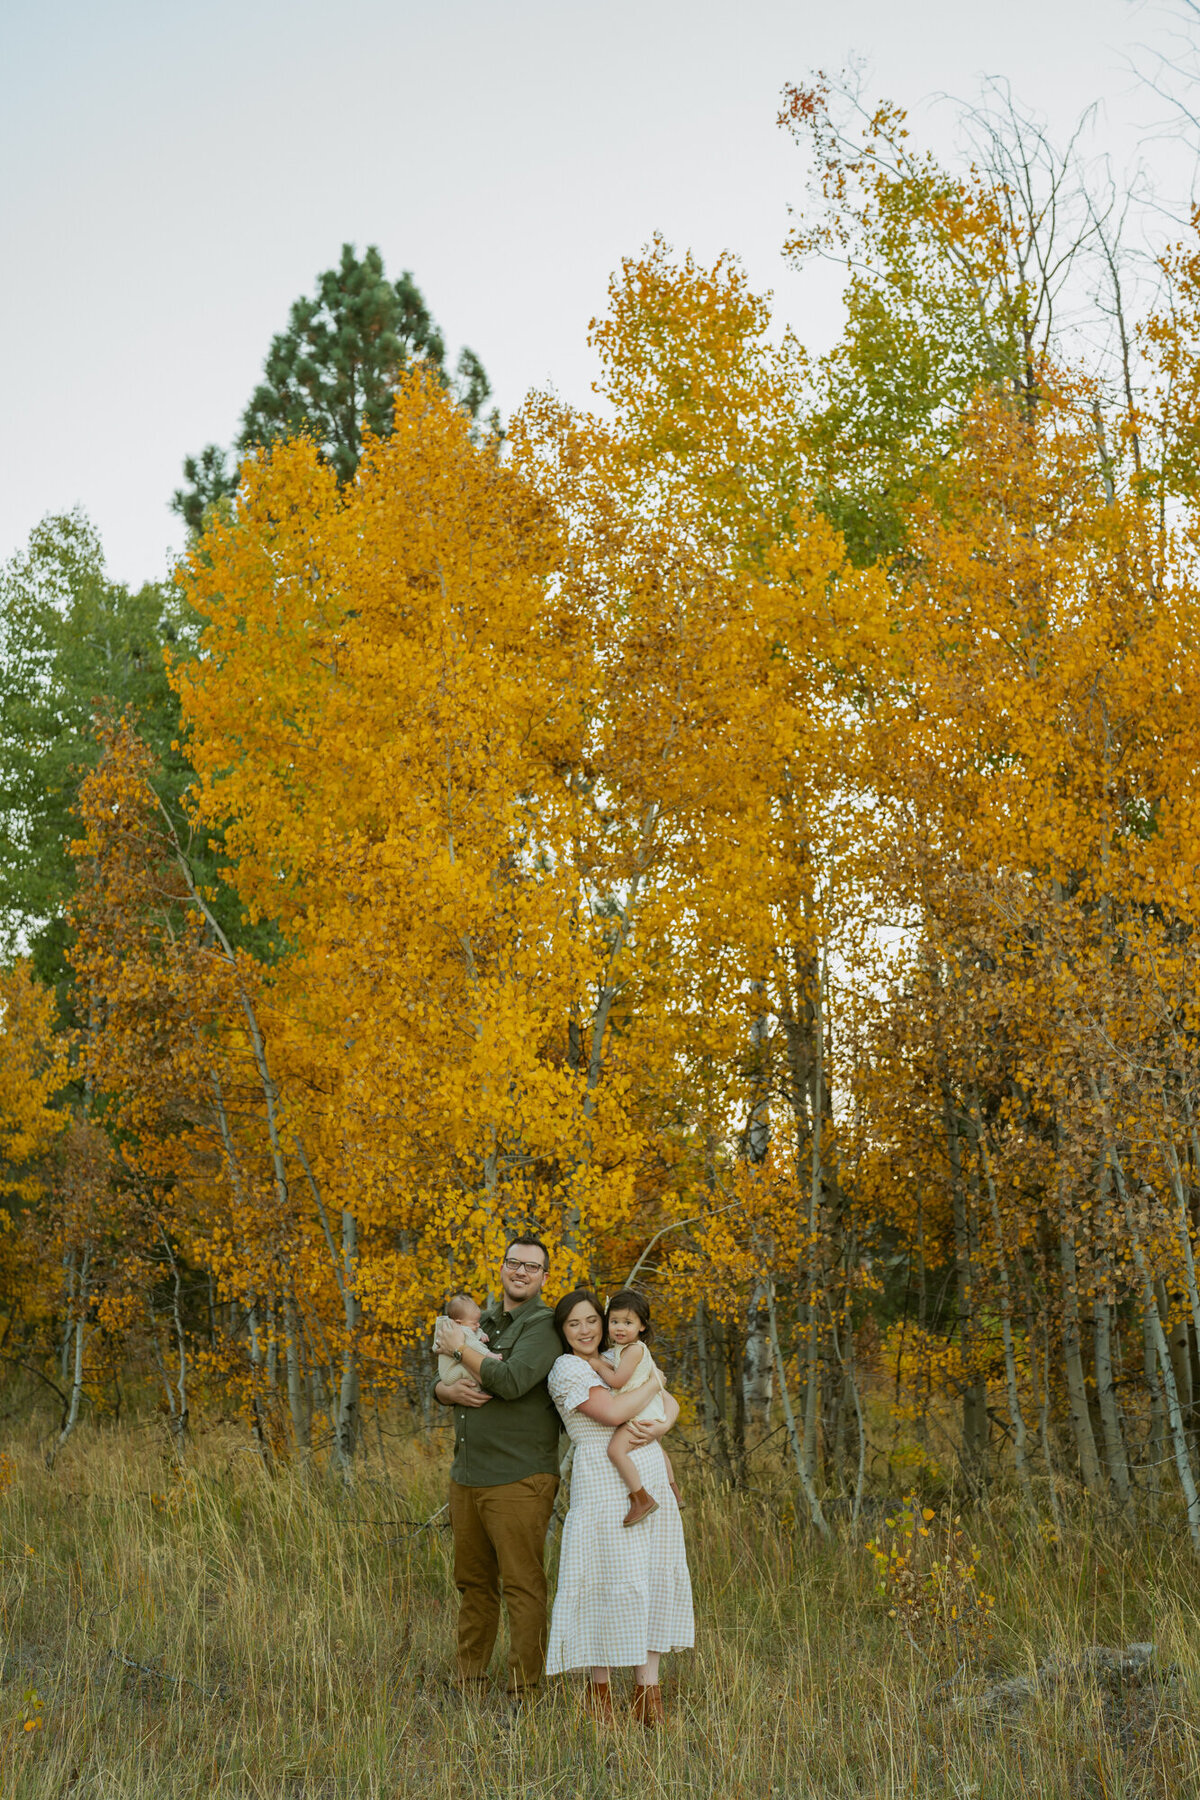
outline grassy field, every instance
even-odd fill
[[[449,1573],[449,1533],[438,1523],[448,1447],[397,1438],[369,1461],[351,1494],[287,1471],[270,1482],[232,1429],[203,1436],[180,1476],[151,1428],[79,1432],[51,1473],[32,1449],[10,1444],[0,1514],[5,1644],[0,1699],[0,1796],[9,1797],[360,1796],[499,1797],[766,1796],[935,1798],[1200,1796],[1200,1585],[1185,1537],[1165,1521],[1158,1536],[1074,1521],[1058,1543],[1000,1507],[962,1522],[979,1555],[978,1582],[996,1597],[991,1635],[917,1623],[911,1639],[883,1602],[862,1534],[826,1548],[792,1525],[783,1469],[757,1474],[754,1492],[734,1494],[690,1475],[686,1523],[696,1587],[699,1645],[665,1670],[669,1729],[652,1737],[626,1722],[604,1735],[579,1716],[577,1688],[559,1683],[516,1718],[499,1692],[484,1706],[464,1704],[449,1683],[455,1600]],[[1149,1680],[1098,1682],[1070,1674],[1068,1661],[1085,1646],[1152,1639],[1158,1648]],[[1064,1673],[1026,1699],[988,1705],[981,1696],[996,1677],[1026,1674],[1056,1655]]]

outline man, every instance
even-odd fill
[[[433,1388],[439,1403],[454,1405],[455,1453],[451,1471],[449,1507],[455,1547],[454,1579],[460,1596],[457,1642],[458,1673],[464,1687],[482,1690],[497,1633],[502,1584],[510,1631],[508,1693],[518,1699],[537,1686],[543,1672],[547,1632],[547,1587],[543,1560],[545,1537],[557,1490],[559,1418],[547,1391],[546,1376],[561,1350],[550,1311],[540,1297],[548,1270],[549,1254],[539,1239],[528,1237],[509,1242],[499,1271],[503,1302],[484,1311],[479,1325],[502,1360],[487,1358],[466,1340],[461,1326],[442,1320],[436,1349],[460,1360],[472,1379]]]

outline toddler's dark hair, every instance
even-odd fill
[[[633,1312],[642,1326],[641,1341],[648,1344],[654,1338],[649,1304],[641,1294],[632,1289],[623,1289],[610,1298],[605,1313],[605,1335],[608,1336],[608,1322],[614,1310],[624,1310]]]
[[[472,1296],[463,1291],[458,1291],[448,1296],[445,1308],[446,1316],[455,1321],[460,1319],[464,1310],[468,1308],[476,1307],[477,1303]]]

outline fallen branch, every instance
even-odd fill
[[[1176,1674],[1173,1668],[1154,1670],[1155,1644],[1135,1641],[1121,1649],[1097,1644],[1072,1655],[1048,1659],[1031,1673],[991,1683],[978,1695],[953,1695],[953,1704],[960,1709],[984,1712],[1010,1710],[1038,1696],[1080,1688],[1086,1683],[1113,1689],[1170,1682]]]
[[[162,1682],[172,1683],[177,1687],[188,1686],[208,1699],[222,1700],[228,1697],[223,1685],[215,1689],[209,1689],[189,1677],[170,1674],[151,1665],[142,1664],[125,1653],[111,1648],[102,1653],[109,1658],[144,1675]]]

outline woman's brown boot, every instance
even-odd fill
[[[659,1684],[649,1685],[635,1684],[633,1689],[632,1714],[634,1719],[647,1728],[656,1728],[664,1723],[664,1711],[661,1690]]]
[[[614,1722],[614,1715],[610,1684],[606,1682],[596,1682],[588,1677],[584,1694],[584,1708],[598,1724],[610,1724]]]
[[[658,1508],[658,1503],[644,1487],[632,1494],[628,1511],[622,1524],[627,1527],[635,1525]]]

